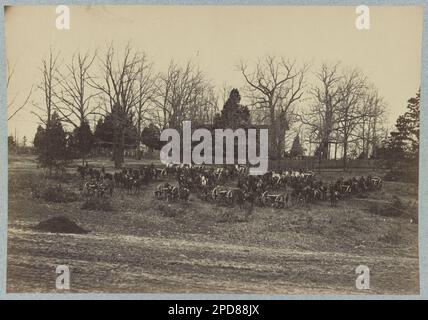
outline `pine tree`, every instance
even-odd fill
[[[146,127],[142,130],[141,139],[142,143],[148,147],[150,152],[154,150],[159,150],[161,147],[160,134],[160,130],[152,123],[147,127]]]
[[[94,133],[95,140],[98,142],[102,142],[110,144],[113,144],[114,133],[113,120],[111,114],[107,114],[104,118],[100,118],[97,123]],[[138,138],[137,130],[133,124],[132,119],[128,117],[126,125],[124,129],[124,139],[125,145],[135,145],[137,142],[137,136]]]
[[[291,146],[290,152],[290,156],[294,158],[295,157],[303,156],[304,154],[304,150],[300,142],[300,139],[298,134],[297,134],[293,141],[292,148]]]
[[[417,92],[416,97],[409,98],[407,107],[408,111],[398,117],[395,126],[396,130],[391,132],[386,142],[387,151],[387,155],[394,159],[417,159],[419,155],[419,135],[420,125],[419,121],[420,109],[420,92]]]
[[[82,159],[82,163],[84,163],[86,157],[90,152],[93,146],[94,140],[94,136],[87,121],[84,121],[80,126],[74,129],[70,139],[70,146],[74,152]]]
[[[229,128],[234,129],[241,128],[245,129],[249,128],[251,124],[250,113],[248,107],[244,106],[240,104],[241,97],[239,92],[236,88],[231,90],[228,100],[226,101],[220,114],[217,114],[214,120],[214,128]]]
[[[53,167],[60,168],[68,158],[67,151],[67,143],[66,134],[62,126],[61,121],[57,113],[55,111],[51,116],[50,125],[46,129],[41,126],[38,127],[34,140],[34,145],[38,156],[38,160],[41,166],[47,168],[51,171]]]
[[[15,149],[16,145],[16,143],[13,136],[8,136],[8,148],[9,152],[10,152]]]

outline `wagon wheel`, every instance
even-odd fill
[[[262,195],[261,197],[262,203],[265,207],[266,206],[270,205],[270,199],[268,193],[268,191],[265,191]]]
[[[231,206],[233,206],[235,201],[235,196],[234,198],[233,190],[229,190],[228,192],[227,190],[226,197],[226,203]]]
[[[285,199],[284,195],[278,195],[275,199],[275,207],[278,208],[284,208],[285,206]]]
[[[180,193],[179,187],[175,186],[174,186],[171,191],[171,195],[172,199],[177,199],[179,196],[179,191]]]
[[[214,188],[211,193],[211,196],[214,201],[217,200],[218,196],[218,191],[219,187],[218,186]]]
[[[158,185],[158,186],[154,193],[155,193],[155,195],[157,199],[161,199],[163,194],[162,187],[162,185]]]
[[[174,198],[173,192],[173,188],[163,191],[163,197],[166,198],[167,202],[171,202]]]
[[[257,192],[255,198],[255,202],[257,206],[263,206],[262,197],[262,195],[261,194]]]

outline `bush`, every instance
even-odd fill
[[[90,198],[85,200],[85,201],[82,205],[81,209],[86,210],[104,211],[107,212],[113,211],[113,207],[110,200],[103,198]]]

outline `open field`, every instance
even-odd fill
[[[419,294],[418,229],[417,223],[406,215],[395,217],[372,213],[370,208],[373,203],[387,206],[395,195],[404,201],[417,201],[417,185],[385,181],[383,190],[369,194],[367,198],[353,198],[339,202],[337,208],[330,208],[328,201],[301,208],[274,209],[256,207],[248,219],[238,208],[230,208],[202,201],[192,194],[189,203],[169,203],[154,199],[153,192],[159,182],[148,184],[138,196],[116,191],[111,201],[113,208],[111,212],[81,210],[83,200],[66,203],[54,203],[31,199],[30,188],[21,182],[28,178],[39,179],[42,172],[30,156],[11,158],[9,164],[9,182],[7,292],[55,292],[56,266],[64,263],[71,268],[71,292],[206,293],[325,294]],[[57,234],[36,231],[32,228],[41,221],[56,216],[65,216],[91,233],[85,234]],[[355,289],[356,267],[362,264],[370,268],[370,290]],[[76,175],[61,184],[77,191],[81,179]],[[336,178],[343,172],[323,172],[322,179]],[[110,161],[99,159],[91,163],[97,165],[105,163],[108,171],[112,170]]]

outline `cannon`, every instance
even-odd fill
[[[261,201],[264,206],[268,206],[276,208],[284,208],[286,205],[286,197],[282,194],[271,194],[267,191],[266,191],[262,194],[261,199]]]
[[[211,191],[212,200],[217,202],[221,202],[225,203],[229,205],[233,205],[234,199],[233,195],[233,191],[219,186],[217,186]]]
[[[382,179],[379,177],[372,177],[370,182],[373,187],[373,189],[378,190],[382,189]]]
[[[158,199],[162,199],[166,198],[171,194],[173,187],[173,186],[167,183],[166,184],[162,184],[158,185],[158,186],[154,192],[155,197]]]
[[[343,197],[349,197],[351,195],[352,191],[351,185],[345,184],[343,184],[339,187],[341,188],[340,191],[342,192],[340,192]]]
[[[181,200],[188,201],[190,193],[190,190],[187,188],[180,186],[173,186],[169,194],[167,194],[168,201],[169,200]]]

